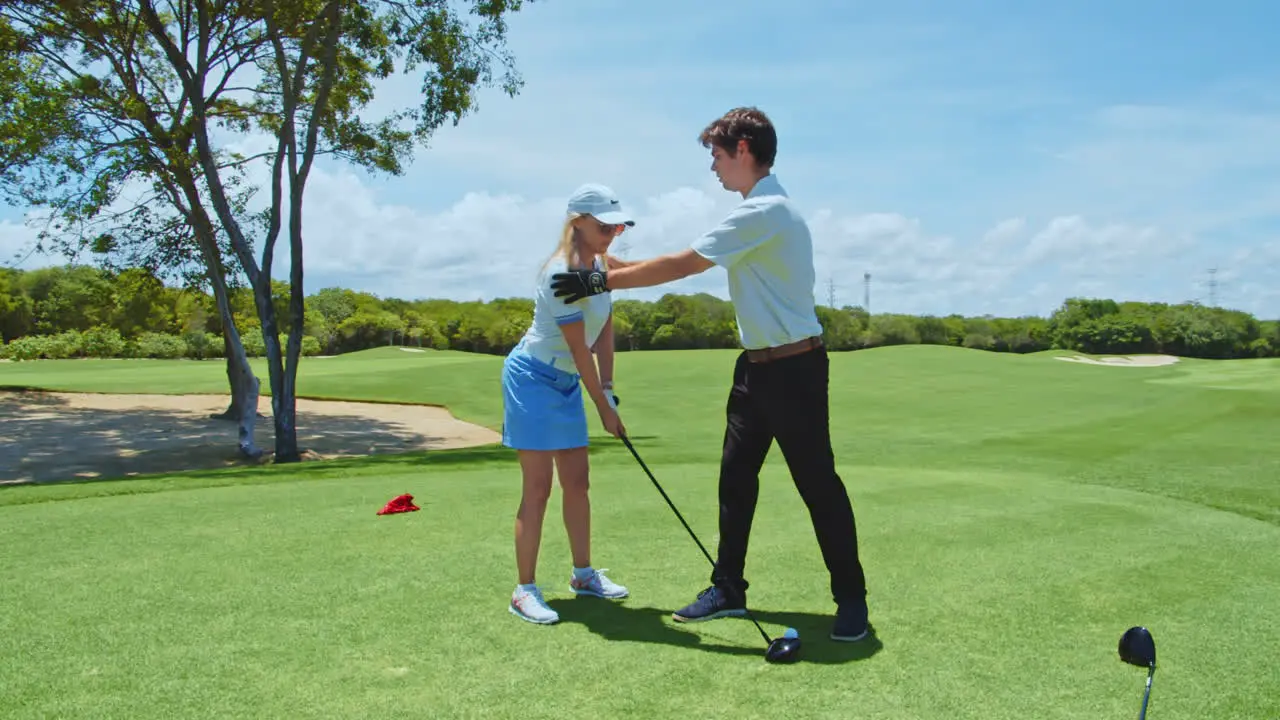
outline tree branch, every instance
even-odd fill
[[[326,38],[324,49],[323,72],[308,126],[303,158],[303,166],[298,172],[298,178],[301,183],[305,183],[313,162],[316,145],[322,120],[328,113],[328,102],[337,72],[337,52],[341,23],[340,6],[338,0],[330,0],[325,12],[329,17],[329,32]]]

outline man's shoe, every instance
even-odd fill
[[[836,618],[830,636],[832,640],[844,642],[855,642],[864,639],[869,633],[868,610],[864,601],[840,606],[837,611]]]
[[[746,615],[745,598],[740,594],[727,592],[724,588],[713,585],[698,594],[697,600],[673,614],[673,620],[680,622],[696,622],[725,617],[741,617]]]

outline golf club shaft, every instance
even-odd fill
[[[651,481],[661,494],[669,506],[676,515],[714,569],[715,561],[676,507],[637,452],[625,434],[620,436],[623,442],[635,458]],[[763,629],[750,610],[746,608],[744,603],[744,610],[766,642],[771,644],[773,641]]]
[[[1142,706],[1139,717],[1140,720],[1145,720],[1151,689],[1155,667],[1152,665],[1149,670]]]
[[[627,437],[625,435],[621,438],[664,499],[714,568],[715,561],[663,489],[645,463],[640,457]]]

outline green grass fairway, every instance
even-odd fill
[[[877,637],[851,647],[826,640],[832,609],[825,570],[805,511],[776,448],[766,464],[747,568],[753,609],[772,636],[795,626],[804,642],[802,663],[783,667],[764,663],[764,641],[745,618],[680,627],[668,617],[706,585],[709,565],[629,453],[593,424],[594,562],[633,592],[623,603],[573,598],[567,587],[570,565],[556,491],[547,514],[539,577],[565,622],[548,628],[520,622],[505,610],[514,581],[512,525],[521,483],[514,454],[496,447],[114,481],[0,488],[0,718],[563,718],[567,717],[1104,719],[1136,717],[1146,673],[1117,659],[1117,639],[1132,624],[1151,628],[1160,655],[1148,717],[1154,720],[1280,717],[1275,658],[1280,636],[1280,363],[1186,361],[1163,368],[1111,368],[1056,361],[1054,353],[1019,356],[909,345],[832,356],[833,433],[840,469],[854,499]],[[732,351],[621,353],[616,374],[624,418],[638,450],[704,543],[715,548],[717,465]],[[334,358],[303,360],[298,388],[301,396],[444,404],[465,420],[500,427],[499,357],[383,349]],[[224,366],[219,362],[69,361],[0,364],[0,385],[106,392],[224,392]],[[403,491],[413,494],[422,511],[378,518],[375,510]]]

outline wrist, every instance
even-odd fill
[[[614,289],[615,279],[618,269],[617,268],[602,271],[598,271],[602,278],[601,287],[603,292],[610,292]]]

